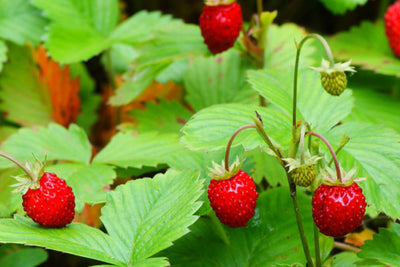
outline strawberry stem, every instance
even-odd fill
[[[307,124],[308,123],[304,123],[302,126],[301,131],[299,144],[300,154],[300,164],[304,164],[305,163],[304,152],[304,142],[305,132]]]
[[[229,172],[229,157],[230,151],[234,138],[243,130],[250,128],[256,128],[258,127],[254,124],[250,124],[252,125],[245,125],[236,130],[229,140],[226,148],[225,157],[225,170]]]
[[[342,184],[342,178],[339,163],[335,152],[330,144],[327,139],[326,139],[322,136],[316,133],[312,132],[308,132],[305,134],[309,134],[314,136],[318,138],[324,142],[328,148],[332,156],[332,158],[334,162],[336,170],[338,181],[339,179],[340,184]]]
[[[20,167],[32,180],[33,182],[36,179],[34,174],[19,161],[11,156],[7,154],[0,152],[0,156],[5,158],[11,161]]]
[[[338,155],[338,154],[345,145],[350,141],[350,137],[346,136],[343,136],[343,137],[338,148],[336,149],[335,154]],[[333,161],[333,158],[328,162],[328,166],[332,166],[331,165]]]
[[[334,60],[332,52],[328,44],[324,38],[321,35],[317,34],[308,34],[301,40],[299,44],[295,43],[297,49],[295,62],[293,90],[293,116],[292,114],[293,119],[292,124],[294,128],[296,126],[296,122],[297,100],[297,86],[298,74],[300,55],[301,49],[305,42],[309,39],[314,38],[320,41],[323,46],[325,50],[326,56],[327,56],[330,63],[330,66],[333,67],[335,63]]]
[[[315,257],[316,267],[320,267],[322,266],[321,261],[320,252],[319,235],[319,230],[315,223],[313,223],[314,234],[315,252]]]

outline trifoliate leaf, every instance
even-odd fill
[[[355,9],[356,6],[360,5],[364,5],[368,0],[320,0],[325,6],[328,9],[333,13],[336,14],[343,14],[347,11]]]

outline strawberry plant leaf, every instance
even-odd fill
[[[179,133],[180,130],[184,125],[190,118],[192,114],[189,110],[179,103],[175,101],[168,102],[168,101],[161,99],[159,103],[156,104],[151,102],[146,102],[146,110],[136,109],[130,112],[130,115],[137,120],[135,127],[141,133],[153,131],[157,131],[161,133]]]
[[[110,39],[118,43],[122,43],[132,45],[136,45],[143,42],[153,39],[156,35],[153,34],[152,31],[159,28],[167,26],[170,23],[180,21],[176,19],[173,19],[171,15],[162,15],[160,11],[151,12],[143,11],[139,11],[133,16],[123,22],[114,30],[110,36]]]
[[[363,249],[358,254],[359,257],[372,260],[378,260],[378,262],[387,266],[396,266],[400,261],[400,224],[396,223],[391,224],[391,229],[382,228],[379,230],[379,234],[374,235],[373,240],[369,240],[365,241],[365,243],[361,248]]]
[[[195,150],[206,150],[211,151],[225,148],[231,135],[239,128],[247,124],[254,124],[251,117],[255,117],[255,110],[259,113],[264,122],[264,128],[271,138],[279,142],[283,146],[290,144],[290,135],[285,133],[291,132],[290,117],[278,111],[257,106],[237,104],[220,104],[208,107],[196,113],[188,123],[183,127],[182,131],[184,134],[180,141],[188,148]],[[252,149],[259,146],[266,146],[266,145],[255,129],[247,129],[246,134],[238,135],[235,139],[235,144],[241,144],[247,149]]]
[[[103,189],[110,185],[116,177],[116,175],[112,167],[104,165],[100,165],[96,164],[90,165],[75,163],[60,163],[62,164],[53,165],[46,168],[46,171],[57,173],[57,176],[67,181],[67,184],[72,187],[76,200],[76,210],[81,211],[85,203],[90,204],[104,203],[106,200],[106,196],[107,192]]]
[[[40,11],[33,6],[31,4],[29,0],[3,0],[0,4],[0,37],[13,42],[17,44],[22,45],[29,42],[35,45],[39,43],[40,39],[44,33],[45,26],[47,25],[47,20],[41,16]]]
[[[102,209],[102,214],[101,219],[109,234],[122,250],[126,259],[128,259],[127,264],[135,264],[172,245],[173,241],[188,233],[189,231],[188,227],[197,220],[197,216],[192,216],[201,205],[197,200],[203,192],[203,180],[198,179],[198,174],[191,171],[178,172],[174,170],[170,170],[165,174],[158,174],[152,179],[146,178],[133,181],[119,187],[108,195],[107,204]]]
[[[353,95],[355,96],[355,104],[353,109],[351,113],[344,121],[363,122],[367,123],[382,124],[390,128],[394,129],[400,134],[400,116],[398,116],[398,113],[400,102],[387,94],[384,94],[376,91],[363,89],[358,89],[353,91]]]
[[[83,130],[77,126],[72,124],[68,129],[56,124],[50,124],[47,128],[39,127],[35,129],[26,128],[22,128],[15,134],[11,136],[2,144],[1,149],[4,152],[9,154],[22,162],[29,161],[33,161],[33,154],[43,161],[47,158],[47,160],[68,160],[74,162],[89,163],[91,156],[91,147],[88,138]],[[8,160],[1,158],[0,161],[0,168],[6,168],[14,165]]]
[[[357,262],[361,260],[355,253],[351,252],[342,252],[335,255],[334,254],[334,259],[332,263],[332,267],[355,267],[357,266],[356,263]]]
[[[0,73],[2,72],[4,64],[7,60],[7,57],[8,49],[5,42],[1,40],[0,41]]]
[[[154,38],[148,41],[134,47],[140,55],[135,61],[134,70],[125,75],[125,83],[117,90],[115,95],[110,99],[110,103],[117,106],[129,103],[133,100],[149,86],[151,82],[169,66],[175,61],[190,57],[206,54],[208,51],[204,43],[198,26],[182,23],[184,22],[176,21],[167,25],[169,27],[162,27],[154,30]]]
[[[70,224],[66,227],[57,229],[57,228],[50,229],[40,226],[30,219],[16,214],[14,219],[0,219],[0,243],[13,243],[34,246],[39,246],[80,256],[118,265],[122,265],[125,260],[124,256],[121,252],[119,245],[115,242],[109,236],[98,229],[79,223],[74,223]]]
[[[372,124],[349,122],[334,128],[328,135],[329,141],[334,145],[338,145],[341,139],[344,135],[350,137],[350,141],[346,144],[338,156],[340,162],[347,172],[355,166],[359,170],[358,177],[367,177],[367,179],[359,184],[362,188],[368,205],[377,211],[381,211],[393,218],[400,218],[400,211],[397,206],[400,201],[400,189],[394,185],[398,184],[400,180],[400,157],[399,153],[400,149],[400,136],[393,130]]]
[[[351,58],[353,63],[360,65],[364,69],[372,70],[378,73],[389,75],[394,75],[399,76],[400,70],[400,62],[394,55],[389,46],[385,33],[383,22],[381,21],[374,23],[368,21],[364,21],[357,27],[353,27],[347,32],[340,33],[332,37],[329,42],[333,50],[334,56],[342,60],[347,60]]]
[[[0,266],[5,267],[34,267],[39,265],[43,263],[47,260],[48,256],[47,252],[43,249],[39,248],[26,248],[15,245],[6,244],[0,247]]]
[[[358,5],[364,5],[369,0],[320,0],[324,5],[327,9],[329,9],[332,13],[341,15],[346,13],[346,12],[350,10],[354,10]]]
[[[350,114],[353,104],[353,98],[350,91],[346,90],[341,96],[335,97],[328,94],[322,87],[319,73],[306,69],[301,72],[298,83],[298,113],[303,119],[321,132],[326,132],[335,125]],[[293,78],[291,72],[287,71],[286,72],[275,70],[264,70],[260,71],[248,71],[249,82],[252,86],[256,90],[277,108],[288,116],[292,114],[293,84]],[[337,112],[338,109],[342,112]]]
[[[33,60],[31,51],[28,47],[20,46],[8,43],[8,63],[5,65],[0,77],[0,100],[0,109],[7,112],[6,119],[24,126],[39,125],[45,125],[51,121],[51,102],[48,93],[44,93],[45,90],[38,80],[38,70]]]
[[[168,158],[173,154],[179,145],[178,135],[174,134],[158,134],[155,132],[149,132],[138,135],[133,132],[125,132],[127,133],[120,132],[114,136],[110,142],[97,154],[93,160],[93,163],[104,164],[109,164],[124,168],[130,167],[139,168],[143,166],[151,166],[155,167],[159,164],[166,163]]]
[[[227,52],[211,57],[200,57],[196,58],[184,75],[183,79],[187,94],[186,99],[192,108],[197,111],[201,109],[215,104],[228,103],[244,103],[253,102],[258,100],[258,95],[253,92],[245,79],[245,72],[252,67],[251,63],[243,58],[234,50],[228,50]]]
[[[107,1],[95,0],[73,1],[71,0],[34,0],[33,4],[45,11],[48,17],[53,21],[49,28],[48,39],[45,44],[45,46],[53,58],[59,62],[66,63],[76,62],[87,59],[101,52],[111,44],[110,40],[106,38],[116,26],[119,17],[118,2],[114,0]]]
[[[19,194],[11,193],[15,189],[9,185],[17,183],[13,176],[21,174],[21,170],[13,168],[13,169],[2,170],[0,174],[0,218],[10,217],[17,209],[21,207],[22,203],[22,199]]]
[[[304,29],[293,23],[286,23],[279,26],[272,23],[268,28],[266,47],[264,51],[264,61],[265,59],[264,68],[267,69],[281,69],[286,70],[289,68],[293,68],[295,63],[296,51],[295,41],[300,41],[307,33]],[[308,66],[313,65],[316,61],[314,57],[316,44],[314,40],[308,42],[304,49],[302,49],[301,58],[299,65],[302,66]]]
[[[233,262],[238,266],[271,266],[290,265],[294,263],[306,263],[300,240],[291,201],[287,186],[264,191],[257,201],[257,206],[254,217],[249,221],[247,227],[239,228],[231,228],[221,225],[218,220],[214,221],[208,217],[201,218],[192,226],[189,234],[176,241],[174,246],[158,254],[168,257],[172,266],[231,266]],[[313,224],[311,213],[310,197],[299,192],[299,200],[304,220],[307,238],[312,240]],[[218,233],[217,228],[221,226],[227,237],[226,244]],[[309,250],[313,251],[312,245]]]

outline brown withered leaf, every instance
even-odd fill
[[[370,240],[373,239],[373,235],[376,233],[374,231],[368,228],[365,228],[362,232],[356,233],[352,233],[347,237],[345,238],[345,242],[349,244],[351,244],[358,247],[362,246],[366,240]]]
[[[71,123],[75,122],[80,112],[81,102],[79,96],[80,83],[78,77],[73,79],[72,80],[70,70],[68,65],[62,66],[47,56],[46,51],[42,45],[37,50],[33,52],[34,59],[39,67],[39,71],[38,78],[41,84],[48,89],[52,105],[52,117],[54,121],[64,126],[67,126]]]

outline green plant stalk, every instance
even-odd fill
[[[287,175],[288,182],[290,189],[293,205],[299,232],[302,243],[303,248],[307,261],[309,267],[314,267],[312,260],[305,233],[304,225],[303,222],[300,210],[299,202],[297,197],[296,186],[292,179],[287,167],[285,167],[285,163],[282,161],[283,156],[279,150],[274,146],[271,140],[265,131],[263,127],[262,120],[257,112],[257,118],[259,119],[254,119],[255,124],[259,133],[263,138],[269,147],[276,155],[280,164],[284,167]],[[293,153],[295,154],[296,150],[292,149],[291,155],[289,154],[290,157],[294,157]]]
[[[27,168],[20,162],[16,159],[11,156],[6,154],[2,152],[0,152],[0,156],[5,158],[13,162],[14,163],[24,171],[32,180],[33,182],[35,179],[35,175]]]
[[[304,141],[306,128],[306,124],[307,123],[303,124],[301,130],[299,146],[300,152],[300,163],[303,164],[305,163],[304,148]]]
[[[333,67],[335,63],[334,60],[332,52],[328,44],[324,38],[321,35],[317,34],[308,34],[301,40],[299,44],[296,43],[297,53],[296,51],[295,68],[294,74],[293,93],[293,116],[292,114],[293,119],[292,123],[293,127],[296,127],[296,123],[297,121],[296,117],[297,105],[297,92],[298,74],[300,55],[301,49],[305,42],[309,39],[314,38],[320,41],[324,48],[327,56],[330,63],[330,66]]]
[[[316,225],[317,224],[313,223],[314,235],[315,252],[315,256],[316,262],[315,260],[316,266],[316,267],[320,267],[322,266],[321,263],[320,252],[319,235],[319,230]]]
[[[249,125],[245,125],[236,130],[233,134],[229,140],[226,148],[224,161],[225,165],[225,170],[229,172],[229,157],[230,151],[234,138],[243,130],[251,128],[257,128],[257,126],[253,124]]]
[[[339,146],[336,150],[335,153],[337,157],[338,154],[346,144],[350,141],[350,137],[346,136],[344,136],[341,141],[341,142]],[[333,161],[333,156],[332,159],[328,162],[328,166],[332,166],[331,165]]]
[[[257,0],[257,14],[259,18],[260,19],[261,19],[261,15],[263,11],[263,1],[261,0]]]

